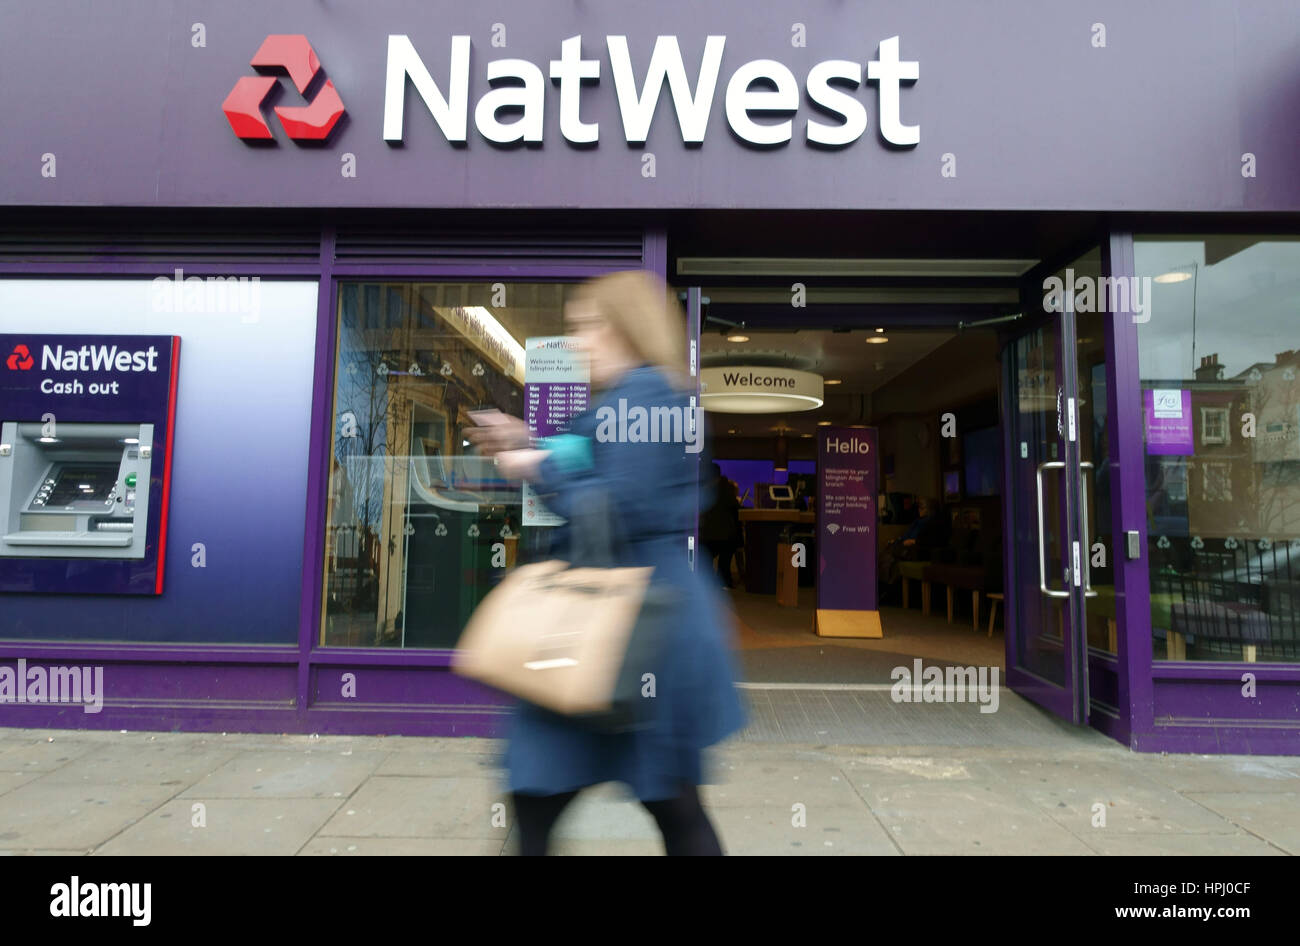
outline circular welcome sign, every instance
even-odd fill
[[[814,373],[778,367],[726,366],[702,368],[701,373],[702,405],[705,410],[723,413],[771,413],[813,410],[823,405],[823,378]]]

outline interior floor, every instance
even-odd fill
[[[885,637],[878,639],[825,638],[814,634],[815,588],[800,588],[798,607],[778,607],[770,595],[751,594],[739,589],[729,592],[737,615],[738,647],[746,683],[855,684],[892,684],[891,672],[898,666],[912,667],[912,660],[922,658],[925,666],[966,666],[1006,668],[1001,612],[989,638],[987,609],[982,610],[979,632],[974,630],[969,613],[958,611],[950,625],[940,595],[929,618],[917,608],[884,607],[880,612]]]
[[[1104,741],[1105,737],[1091,728],[1072,726],[1005,687],[1004,637],[1000,613],[991,638],[988,634],[988,611],[982,611],[979,631],[974,630],[969,613],[958,612],[949,625],[944,606],[927,618],[917,609],[881,608],[884,639],[839,639],[818,637],[811,628],[815,607],[815,589],[802,588],[797,607],[777,607],[770,596],[735,590],[727,592],[735,609],[738,652],[742,666],[743,688],[750,714],[749,725],[739,736],[740,741],[856,745],[985,747],[996,748],[1049,747],[1077,741],[1081,743]],[[986,712],[973,702],[897,702],[893,694],[893,668],[904,666],[911,671],[916,658],[926,667],[951,665],[999,668],[996,711]]]

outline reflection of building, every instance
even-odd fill
[[[1166,488],[1162,511],[1170,519],[1182,518],[1186,532],[1171,527],[1161,531],[1205,537],[1291,537],[1300,534],[1300,377],[1300,352],[1281,351],[1272,363],[1257,363],[1227,378],[1217,354],[1202,356],[1193,381],[1167,380],[1143,382],[1148,388],[1176,388],[1185,384],[1190,392],[1194,452],[1189,456],[1151,457],[1147,463],[1159,463]],[[1174,497],[1172,488],[1182,480],[1186,495]]]
[[[523,339],[532,334],[552,334],[559,326],[562,286],[512,286],[513,307],[491,307],[491,286],[351,284],[341,292],[336,411],[342,422],[334,440],[335,464],[331,489],[330,535],[335,547],[351,546],[350,554],[331,553],[326,578],[328,608],[325,643],[395,646],[452,646],[471,608],[488,588],[493,556],[515,558],[514,532],[519,526],[517,490],[504,503],[502,494],[465,473],[479,468],[461,458],[462,432],[473,423],[465,412],[488,404],[522,414]],[[421,484],[411,482],[412,457],[420,457]],[[415,492],[428,501],[414,502]]]

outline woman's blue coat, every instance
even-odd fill
[[[591,466],[578,472],[554,454],[543,461],[532,483],[549,509],[567,518],[588,492],[604,490],[623,536],[615,557],[618,565],[655,566],[655,579],[679,591],[662,653],[650,727],[632,733],[595,733],[525,701],[518,704],[513,716],[504,760],[511,792],[551,794],[609,781],[623,781],[643,802],[677,796],[680,782],[703,784],[702,750],[744,727],[745,715],[735,684],[738,673],[733,653],[730,608],[709,569],[690,570],[686,538],[693,529],[697,502],[709,503],[710,497],[700,495],[699,446],[706,443],[702,412],[698,439],[686,444],[688,427],[683,426],[679,442],[629,442],[649,434],[649,423],[637,430],[635,408],[675,408],[686,426],[690,423],[687,397],[673,389],[660,369],[644,366],[627,372],[571,423],[570,434],[590,438]],[[623,430],[618,422],[620,415],[629,418]]]

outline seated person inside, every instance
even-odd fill
[[[899,563],[903,561],[929,561],[934,550],[946,546],[950,540],[950,520],[937,498],[927,497],[920,501],[917,518],[902,536],[889,544],[885,549],[880,562],[881,602],[896,603],[899,597],[896,587],[900,579]]]

